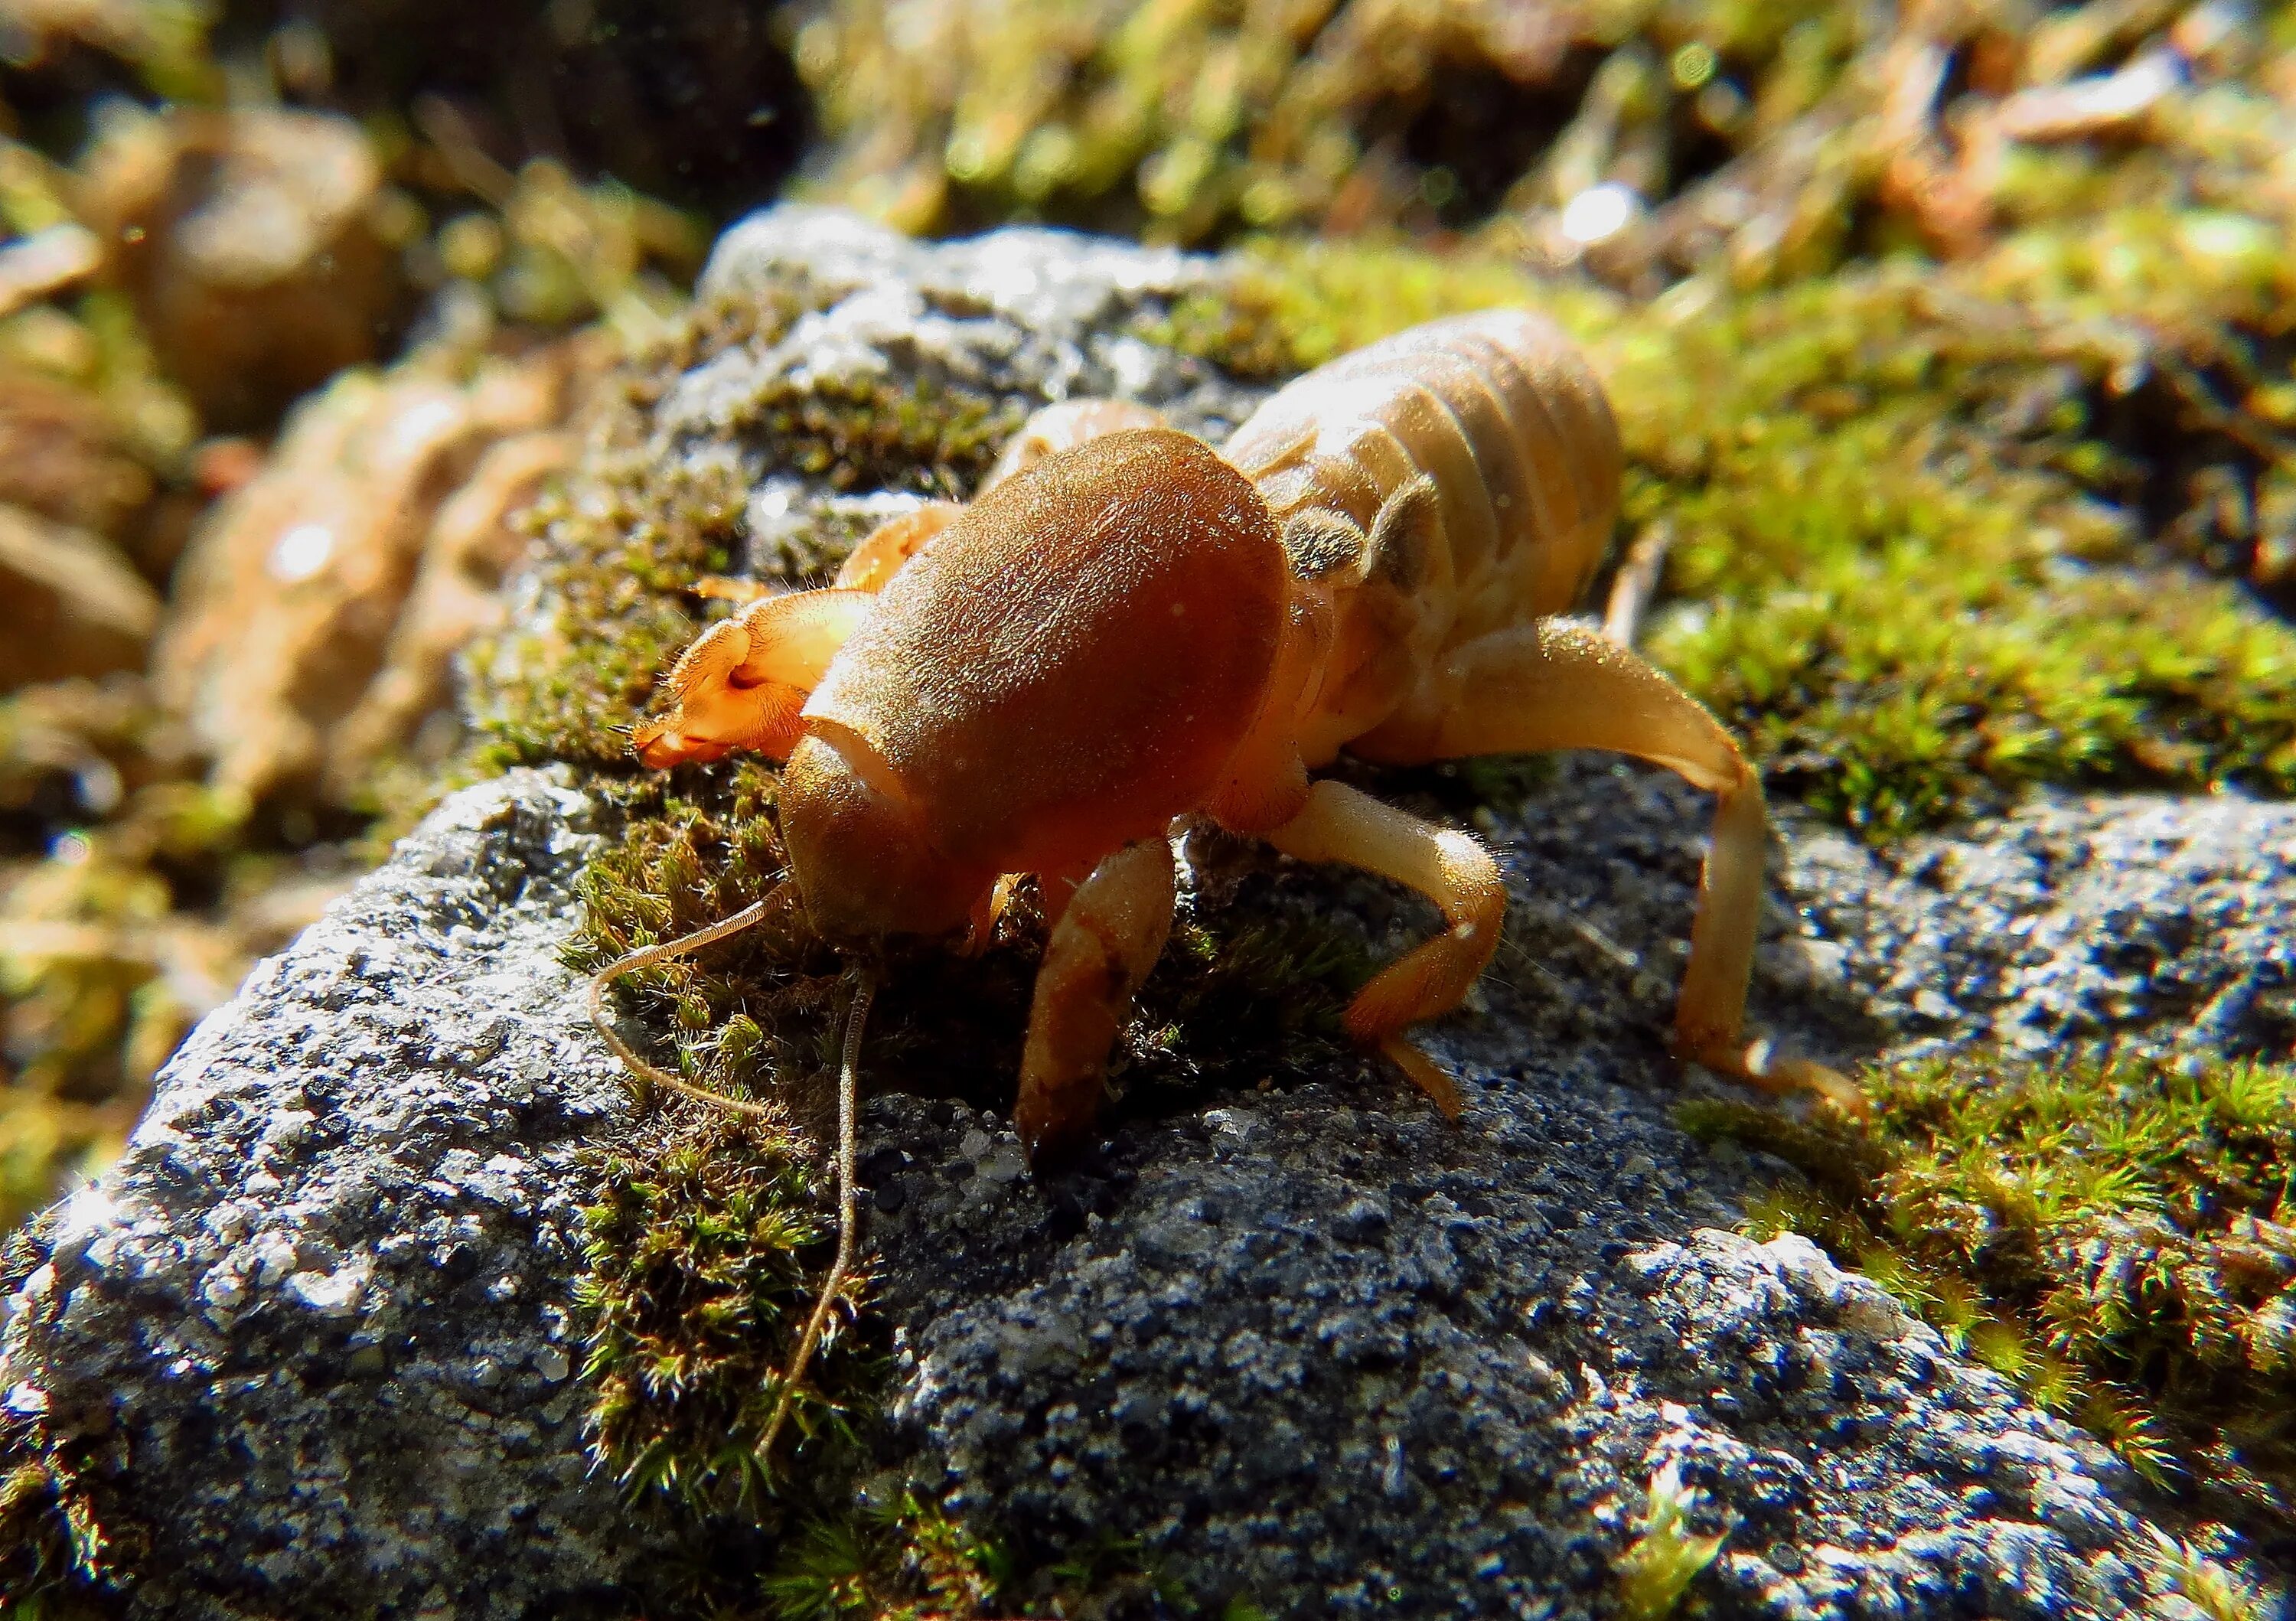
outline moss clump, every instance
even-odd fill
[[[2146,1565],[2162,1586],[2184,1599],[2209,1621],[2278,1621],[2285,1611],[2282,1600],[2187,1542],[2156,1531]]]
[[[1653,305],[1629,307],[1587,288],[1546,284],[1489,256],[1444,261],[1402,250],[1261,247],[1225,290],[1179,303],[1159,329],[1167,340],[1254,375],[1283,374],[1438,314],[1529,301],[1550,307],[1586,343],[1614,399],[1628,454],[1628,522],[1670,540],[1664,593],[1646,650],[1736,729],[1777,785],[1868,836],[1885,838],[2000,801],[2028,782],[2296,792],[2296,634],[2237,589],[2189,569],[2140,530],[2167,478],[2199,463],[2251,477],[2253,421],[2187,420],[2212,345],[2236,351],[2238,322],[2266,317],[2237,267],[2159,328],[2104,324],[2100,313],[2139,305],[2153,286],[2103,244],[2036,231],[1952,272],[1884,264],[1770,292],[1688,282]],[[2161,222],[2123,221],[2131,245]]]
[[[795,1444],[783,1457],[767,1459],[759,1445],[779,1397],[788,1350],[813,1304],[820,1256],[835,1226],[802,1142],[751,1121],[684,1119],[657,1124],[644,1139],[605,1158],[602,1199],[586,1212],[588,1271],[579,1295],[594,1322],[585,1376],[594,1392],[589,1419],[594,1456],[634,1494],[660,1490],[703,1512],[758,1507],[824,1451],[822,1441],[873,1383],[864,1339],[851,1332],[852,1311],[833,1314],[791,1413]],[[848,1308],[858,1308],[859,1280],[847,1288]]]
[[[855,489],[905,491],[955,499],[969,493],[1027,414],[1024,406],[953,384],[922,381],[898,385],[859,378],[773,384],[745,402],[732,423],[737,433],[762,435],[774,447],[780,466],[840,492]]]
[[[760,1450],[790,1356],[834,1246],[834,1202],[824,1161],[826,1068],[839,962],[787,914],[705,953],[629,977],[623,988],[651,1024],[672,1033],[659,1058],[712,1089],[751,1093],[783,1106],[786,1125],[735,1119],[673,1099],[629,1142],[602,1156],[579,1298],[590,1324],[586,1369],[593,1455],[635,1495],[668,1497],[694,1528],[694,1552],[656,1574],[652,1584],[674,1613],[980,1615],[994,1596],[999,1567],[991,1547],[906,1492],[883,1513],[868,1508],[859,1487],[879,1441],[883,1323],[865,1312],[866,1266],[854,1277],[816,1353],[774,1457]],[[586,928],[569,953],[584,969],[722,916],[771,888],[782,869],[770,810],[775,774],[749,761],[673,789],[658,782],[630,790],[627,835],[586,874]],[[783,1550],[770,1576],[758,1574],[768,1547]]]
[[[1421,322],[1447,315],[1532,302],[1552,308],[1559,297],[1571,309],[1593,312],[1615,307],[1615,299],[1582,283],[1539,282],[1512,255],[1474,248],[1449,257],[1404,246],[1371,244],[1341,247],[1259,237],[1245,243],[1234,256],[1235,274],[1224,284],[1187,294],[1141,326],[1144,337],[1215,363],[1239,376],[1268,382],[1283,380]]]
[[[2126,505],[2141,492],[2141,471],[2101,436],[2092,378],[2048,311],[2001,301],[1962,307],[1920,274],[1886,268],[1776,293],[1640,316],[1602,344],[1634,464],[1625,501],[1628,522],[1673,535],[1667,585],[1686,605],[1653,624],[1649,650],[1750,741],[1775,779],[1848,824],[1883,837],[1968,810],[2029,782],[2296,790],[2296,636],[2226,585],[2195,576],[2143,544]]]
[[[1707,1138],[1733,1137],[1787,1160],[1808,1181],[1780,1189],[1754,1214],[1757,1227],[1801,1232],[1865,1271],[1962,1348],[2018,1381],[2038,1404],[2087,1424],[2147,1478],[2185,1496],[2197,1510],[2283,1535],[2296,1499],[2296,1064],[2226,1061],[2194,1075],[2157,1060],[2089,1056],[2049,1064],[1964,1056],[1868,1072],[1863,1081],[1878,1113],[1871,1129],[1826,1120],[1792,1126],[1770,1111],[1704,1100],[1682,1106],[1685,1126]]]
[[[921,1502],[914,1492],[901,1491],[882,1504],[863,1504],[847,1515],[813,1521],[787,1548],[762,1589],[774,1614],[783,1621],[916,1621],[986,1614],[1011,1577],[1010,1559],[997,1544],[976,1536],[934,1505]]]

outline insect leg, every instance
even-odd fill
[[[1438,905],[1448,926],[1444,933],[1421,945],[1381,971],[1359,992],[1344,1014],[1345,1027],[1355,1041],[1383,1051],[1451,1118],[1462,1108],[1456,1086],[1437,1064],[1399,1034],[1405,1027],[1456,1009],[1487,965],[1498,942],[1505,905],[1505,886],[1492,858],[1471,836],[1429,823],[1336,781],[1316,782],[1300,815],[1265,836],[1275,847],[1300,860],[1354,864],[1421,891]]]
[[[956,503],[936,500],[889,520],[872,532],[849,554],[832,582],[835,589],[877,593],[923,544],[956,519],[963,510]]]
[[[638,726],[633,742],[644,763],[658,769],[684,762],[716,760],[734,749],[748,749],[784,759],[800,734],[797,717],[808,694],[875,599],[866,592],[832,589],[781,594],[757,602],[739,616],[713,626],[687,648],[663,682],[671,700],[668,713]]]
[[[763,600],[777,594],[774,586],[764,581],[735,577],[708,575],[695,580],[691,588],[694,594],[702,598],[746,604]]]
[[[1672,538],[1670,526],[1661,521],[1645,528],[1634,540],[1614,578],[1604,615],[1604,634],[1623,648],[1632,649],[1636,644],[1644,609],[1656,590]]]
[[[981,494],[1018,472],[1024,471],[1054,452],[1070,449],[1108,433],[1166,426],[1162,415],[1152,408],[1133,402],[1103,398],[1078,398],[1049,404],[1034,412],[1008,443],[980,489]]]
[[[1109,1052],[1135,993],[1160,954],[1170,931],[1175,899],[1173,862],[1168,846],[1160,838],[1130,842],[1102,860],[1072,896],[1050,935],[1036,984],[1014,1115],[1016,1129],[1029,1156],[1075,1145],[1093,1126]]]
[[[1692,932],[1691,953],[1678,999],[1674,1044],[1678,1057],[1775,1091],[1810,1089],[1852,1114],[1867,1113],[1867,1103],[1852,1081],[1821,1064],[1775,1054],[1767,1040],[1743,1040],[1743,1012],[1759,922],[1767,822],[1760,782],[1727,732],[1706,709],[1659,671],[1588,626],[1554,618],[1491,634],[1454,651],[1436,686],[1432,700],[1354,744],[1366,758],[1406,764],[1499,752],[1588,748],[1630,754],[1662,765],[1718,797],[1714,831]]]

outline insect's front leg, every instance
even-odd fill
[[[1062,402],[1038,408],[1011,439],[980,487],[980,494],[1034,465],[1046,455],[1112,432],[1163,426],[1161,415],[1149,407],[1122,401],[1094,398]],[[837,588],[874,592],[880,590],[919,550],[963,512],[960,503],[936,500],[886,522],[864,539],[849,555],[833,581]],[[734,595],[742,584],[713,579],[702,583],[703,594]]]
[[[921,549],[961,514],[963,508],[954,502],[934,501],[887,521],[865,538],[848,557],[832,583],[837,589],[876,593]]]
[[[1128,401],[1095,397],[1066,400],[1042,406],[1031,414],[1008,443],[980,489],[982,495],[1004,480],[1032,467],[1049,454],[1071,448],[1111,433],[1165,426],[1161,414],[1151,407]]]
[[[1035,988],[1014,1116],[1016,1129],[1030,1157],[1074,1148],[1088,1137],[1095,1120],[1108,1054],[1136,991],[1160,955],[1170,933],[1175,901],[1174,866],[1169,847],[1160,838],[1128,843],[1103,859],[1075,890],[1051,931]]]
[[[875,601],[870,593],[835,589],[790,594],[758,600],[739,616],[712,626],[686,649],[664,681],[669,708],[636,728],[633,741],[644,764],[657,769],[691,761],[708,762],[736,749],[754,750],[776,759],[785,759],[800,734],[798,717],[804,702],[837,652]]]

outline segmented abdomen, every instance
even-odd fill
[[[1333,508],[1368,530],[1387,497],[1423,472],[1438,489],[1449,568],[1438,561],[1425,575],[1423,628],[1444,646],[1533,617],[1564,611],[1575,602],[1598,562],[1617,516],[1622,458],[1616,425],[1601,387],[1573,343],[1547,318],[1513,308],[1431,322],[1335,360],[1292,382],[1265,403],[1231,438],[1223,454],[1254,481],[1280,522],[1308,506]]]

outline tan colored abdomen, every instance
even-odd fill
[[[1576,348],[1553,323],[1527,310],[1502,310],[1428,323],[1317,369],[1274,395],[1231,438],[1223,454],[1254,480],[1280,521],[1307,506],[1330,506],[1368,528],[1387,496],[1423,472],[1439,489],[1449,569],[1435,569],[1423,590],[1415,643],[1421,657],[1510,624],[1568,610],[1585,588],[1615,524],[1622,461],[1616,426],[1599,384]]]

